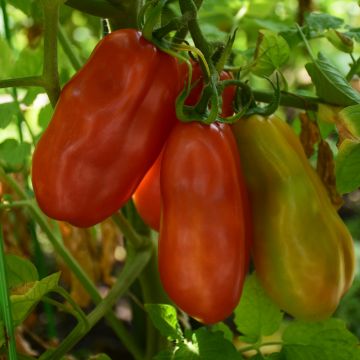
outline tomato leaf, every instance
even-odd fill
[[[16,116],[18,110],[16,104],[13,102],[6,102],[8,103],[4,103],[0,104],[0,128],[4,129],[5,128],[13,121],[15,120]]]
[[[22,167],[27,157],[30,153],[31,147],[29,143],[20,143],[14,139],[7,139],[0,144],[0,164],[8,171],[19,171]]]
[[[286,359],[297,360],[336,360],[359,359],[359,350],[357,346],[358,341],[356,337],[347,330],[343,321],[333,318],[326,321],[316,323],[296,321],[290,324],[286,329],[283,335],[284,345],[282,351]]]
[[[10,297],[13,315],[13,320],[16,325],[20,324],[26,318],[41,299],[45,295],[53,290],[57,286],[60,276],[59,272],[50,275],[38,281],[31,283],[30,282],[22,285],[21,287],[14,289]],[[16,294],[12,294],[15,290]]]
[[[344,77],[335,66],[331,64],[323,54],[319,52],[318,59],[311,63],[305,65],[306,69],[310,76],[315,86],[317,95],[322,99],[334,105],[345,106],[353,105],[360,102],[360,96],[348,83]]]
[[[176,309],[173,306],[165,304],[145,304],[145,308],[151,318],[154,325],[160,332],[164,336],[174,340],[180,340],[183,338],[183,334],[177,319]]]
[[[239,360],[243,359],[240,353],[239,354],[232,343],[224,339],[223,335],[220,331],[214,333],[203,327],[195,331],[192,337],[192,341],[185,341],[179,345],[179,349],[175,353],[174,360]]]
[[[169,350],[164,350],[157,354],[153,359],[154,360],[172,360],[173,358],[173,351]]]
[[[344,20],[340,18],[324,13],[319,13],[311,12],[310,14],[305,17],[305,22],[308,27],[309,27],[310,31],[314,31],[320,33],[328,29],[336,29],[342,26]]]
[[[272,74],[275,69],[279,69],[287,60],[290,53],[290,49],[285,39],[281,36],[269,30],[260,30],[257,45],[254,57],[255,64],[252,70],[253,73],[259,76],[268,76]]]
[[[213,332],[219,331],[222,332],[225,339],[231,342],[233,338],[233,334],[231,330],[226,324],[222,322],[217,322],[219,323],[214,324],[211,328]]]
[[[5,258],[6,267],[7,273],[8,285],[10,289],[23,285],[25,283],[34,282],[38,280],[38,273],[36,267],[28,260],[16,255],[11,254],[7,254]]]
[[[235,323],[238,330],[248,338],[254,339],[254,343],[262,336],[272,335],[279,328],[283,317],[283,313],[279,309],[266,294],[264,290],[261,286],[254,272],[246,280],[240,302],[235,311]]]
[[[360,139],[360,104],[355,105],[349,106],[343,109],[339,112],[339,118],[345,127],[350,133],[353,136]]]
[[[0,55],[1,53],[0,60],[0,78],[2,78],[9,77],[13,64],[14,59],[13,58],[13,53],[7,42],[4,39],[0,38]]]
[[[360,141],[358,140],[345,139],[340,146],[335,162],[336,185],[338,190],[340,194],[348,193],[357,189],[360,185]]]

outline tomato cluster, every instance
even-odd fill
[[[307,161],[300,143],[288,125],[278,119],[255,116],[241,120],[234,126],[222,123],[207,125],[197,122],[181,123],[175,117],[175,101],[187,76],[183,64],[158,49],[134,30],[118,30],[105,37],[98,45],[85,65],[63,89],[50,124],[37,145],[33,159],[32,177],[35,194],[40,207],[49,216],[82,227],[92,226],[115,212],[132,196],[140,214],[147,224],[159,232],[159,271],[164,288],[172,300],[185,312],[204,323],[214,323],[228,317],[238,303],[252,254],[258,276],[268,293],[280,307],[294,316],[305,319],[321,319],[330,315],[351,283],[354,270],[354,254],[350,235],[331,204],[321,182]],[[192,82],[194,86],[185,103],[191,106],[198,101],[203,87],[202,73],[198,64],[194,63]],[[223,91],[221,116],[233,115],[232,105],[235,89],[230,85]],[[220,79],[230,79],[229,73],[221,72]]]

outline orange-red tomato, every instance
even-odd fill
[[[144,222],[154,230],[159,231],[160,225],[161,204],[160,187],[160,172],[162,152],[145,176],[136,190],[133,196],[133,200],[136,208]]]
[[[180,86],[180,73],[178,63],[176,59],[158,49],[134,29],[122,29],[109,34],[100,41],[88,61],[66,85],[62,91],[51,122],[36,147],[33,158],[32,171],[32,179],[36,198],[42,210],[50,217],[68,222],[76,226],[85,227],[91,226],[103,220],[119,209],[131,196],[144,176],[160,153],[171,129],[176,122],[175,109],[175,102]]]
[[[160,204],[160,155],[143,179],[133,195],[133,199],[137,210],[145,223],[155,230],[159,232],[161,207]],[[185,102],[188,105],[195,105],[199,99],[203,86],[203,78],[201,68],[198,63],[193,63],[192,83],[198,81],[197,85],[192,90]],[[222,96],[222,117],[231,116],[233,112],[232,102],[235,95],[235,86],[229,86],[224,89]],[[223,80],[231,79],[232,77],[230,73],[222,71],[220,75],[220,79]],[[187,72],[187,68],[185,64],[181,64],[181,72],[185,78]]]
[[[197,122],[179,123],[172,132],[165,146],[161,168],[161,179],[162,215],[159,242],[159,266],[160,276],[165,290],[173,301],[183,310],[193,317],[204,323],[214,323],[222,320],[229,316],[239,301],[246,272],[247,254],[246,237],[248,233],[246,221],[247,203],[244,199],[245,187],[235,140],[229,126],[225,124],[204,125]]]

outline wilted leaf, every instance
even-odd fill
[[[327,31],[325,35],[329,42],[333,44],[337,49],[346,53],[351,53],[353,52],[354,44],[352,39],[345,34],[333,29]]]
[[[95,284],[100,278],[99,259],[99,252],[96,246],[97,245],[95,240],[91,233],[91,229],[87,229],[74,227],[66,223],[60,223],[60,228],[65,245],[78,262],[83,269]],[[76,276],[71,271],[70,274],[67,267],[63,265],[62,270],[64,274],[64,279],[70,282],[71,291],[70,292],[71,297],[82,307],[86,307],[90,301],[90,296]]]
[[[307,114],[308,113],[302,113],[299,115],[301,123],[301,127],[300,140],[304,149],[306,155],[309,159],[312,156],[315,150],[314,146],[319,142],[320,138],[320,134],[318,126],[316,122],[310,120]]]
[[[335,208],[338,209],[343,205],[343,199],[337,191],[336,185],[335,164],[332,149],[331,151],[329,144],[325,140],[321,140],[319,144],[318,151],[317,167],[316,169],[318,174],[326,188],[329,195],[331,201]]]

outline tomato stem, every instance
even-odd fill
[[[102,303],[102,299],[96,287],[92,281],[87,275],[72,255],[64,245],[56,222],[50,220],[44,216],[34,201],[30,199],[14,178],[4,172],[4,170],[0,167],[0,178],[6,182],[15,192],[20,198],[20,200],[9,204],[0,204],[0,207],[5,208],[3,207],[27,206],[32,216],[46,235],[57,253],[64,261],[80,282],[91,297],[93,302],[96,304]],[[133,355],[135,360],[143,360],[143,355],[141,350],[138,346],[135,341],[130,335],[123,324],[115,316],[111,311],[104,316],[116,334],[130,353]]]

